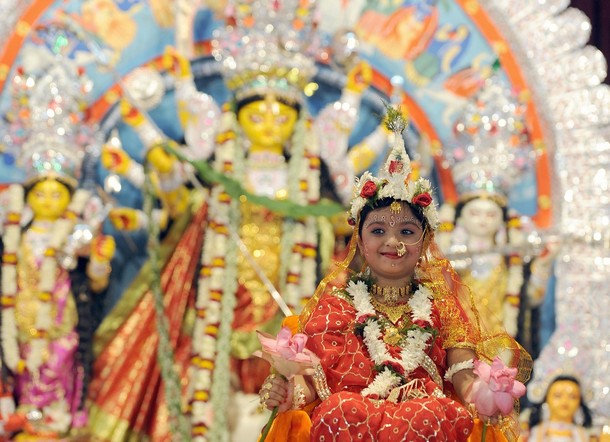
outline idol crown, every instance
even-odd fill
[[[291,102],[299,102],[302,98],[303,92],[316,71],[313,51],[316,39],[314,16],[316,0],[237,0],[230,2],[227,14],[229,25],[215,33],[213,44],[213,56],[222,63],[227,86],[234,92],[237,102],[252,96],[274,93]]]
[[[523,175],[531,162],[532,151],[528,131],[525,124],[524,109],[512,92],[504,86],[495,75],[486,80],[478,94],[468,102],[454,124],[455,143],[447,147],[448,155],[452,170],[453,177],[460,199],[464,200],[483,194],[497,199],[502,205],[506,205],[511,189]]]
[[[6,135],[4,139],[6,153],[13,155],[25,172],[25,185],[31,184],[43,178],[51,177],[57,179],[74,188],[77,186],[85,147],[94,136],[92,128],[85,124],[83,111],[85,104],[83,97],[90,91],[92,83],[74,62],[58,54],[54,54],[43,46],[31,46],[23,50],[22,63],[17,69],[11,85],[11,101],[9,110],[5,116]]]

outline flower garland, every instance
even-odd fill
[[[362,333],[364,344],[379,373],[375,377],[369,386],[361,391],[363,396],[381,399],[387,398],[393,389],[406,383],[408,375],[423,364],[425,358],[434,333],[431,327],[432,301],[432,292],[428,287],[420,285],[408,302],[412,325],[401,330],[402,338],[398,345],[401,347],[400,357],[393,357],[383,339],[388,321],[378,315],[370,301],[369,284],[360,278],[349,282],[346,288],[346,293],[353,301],[356,311],[357,333]]]
[[[24,195],[23,186],[14,184],[10,186],[8,191],[9,197],[7,217],[5,223],[3,237],[4,250],[2,257],[2,326],[1,335],[4,363],[12,372],[21,373],[25,367],[25,363],[20,357],[17,342],[17,329],[14,311],[16,303],[17,288],[17,253],[21,232],[21,218],[24,206]]]
[[[90,195],[88,191],[81,189],[77,190],[62,217],[55,221],[52,229],[50,242],[46,247],[39,272],[40,278],[38,285],[38,298],[40,304],[35,321],[35,336],[30,343],[31,347],[26,362],[20,359],[17,341],[17,329],[14,316],[15,298],[18,290],[16,273],[17,257],[17,250],[21,236],[20,226],[21,214],[23,207],[23,189],[17,185],[13,185],[10,190],[10,199],[9,218],[3,239],[6,248],[3,258],[3,272],[2,277],[3,293],[2,300],[3,312],[2,343],[7,365],[13,371],[22,372],[26,365],[30,372],[35,373],[43,363],[43,355],[48,346],[48,331],[52,324],[52,305],[53,293],[57,279],[57,262],[56,255],[73,229],[78,218],[81,214]]]
[[[316,267],[318,227],[316,219],[310,216],[303,219],[286,219],[283,226],[280,256],[289,258],[281,260],[280,275],[280,289],[287,304],[292,311],[299,312],[307,299],[314,292],[316,284]],[[320,198],[320,168],[319,147],[311,128],[311,122],[305,115],[297,123],[294,134],[292,156],[289,166],[288,177],[298,177],[294,179],[289,178],[288,187],[289,198],[295,202],[304,205],[317,203]]]
[[[239,201],[233,200],[224,190],[222,186],[218,185],[212,189],[209,208],[209,225],[204,241],[202,262],[196,306],[196,317],[193,336],[201,337],[193,341],[192,371],[189,388],[193,428],[193,439],[203,441],[214,438],[207,431],[222,431],[225,425],[221,410],[225,410],[229,396],[228,386],[230,369],[228,362],[230,347],[231,325],[237,287],[237,244],[229,238],[230,232],[238,232],[240,223]],[[281,290],[290,309],[299,310],[305,299],[314,292],[316,280],[316,263],[317,225],[314,217],[308,217],[303,220],[286,219],[283,224],[280,255],[284,264],[280,270]],[[316,152],[316,144],[309,136],[308,123],[304,117],[298,121],[293,138],[289,175],[288,190],[290,199],[303,205],[319,201],[319,159]],[[218,171],[230,176],[243,177],[245,159],[242,147],[237,145],[238,127],[234,112],[226,108],[221,117],[214,168]]]
[[[230,331],[223,336],[219,332],[223,323],[230,323],[233,318],[233,308],[223,308],[235,303],[235,293],[237,289],[237,251],[229,237],[232,230],[236,229],[240,222],[240,213],[236,202],[231,199],[222,186],[218,185],[213,187],[210,195],[208,213],[209,223],[205,234],[196,304],[196,317],[193,333],[197,338],[193,340],[193,356],[191,360],[191,373],[189,383],[189,393],[192,418],[192,437],[194,441],[206,441],[212,424],[222,425],[221,419],[228,396],[218,398],[212,392],[213,384],[220,385],[218,376],[222,376],[225,384],[229,369],[223,366],[224,372],[216,369],[221,360],[219,352],[228,353],[230,349]],[[215,169],[224,173],[242,175],[244,164],[243,150],[236,147],[234,142],[237,138],[235,116],[229,109],[225,108],[220,120],[220,129],[216,139],[216,156],[214,164]],[[215,410],[221,411],[216,417]]]

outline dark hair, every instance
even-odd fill
[[[265,100],[265,95],[256,94],[245,98],[234,103],[234,108],[235,114],[238,114],[241,109],[245,106],[251,103]],[[286,99],[280,95],[276,95],[275,98],[277,101],[290,107],[296,110],[299,115],[300,113],[301,107],[300,103],[290,101]]]
[[[544,399],[541,403],[536,404],[532,407],[530,416],[529,417],[529,425],[531,429],[542,421],[542,405],[547,402],[549,392],[552,385],[560,381],[568,381],[577,385],[581,388],[580,403],[580,408],[583,413],[584,419],[582,426],[586,428],[590,427],[592,424],[592,417],[591,412],[584,400],[582,393],[582,387],[578,379],[569,375],[559,375],[553,379],[547,388]]]
[[[364,221],[369,213],[376,209],[387,207],[391,205],[394,201],[399,201],[393,198],[387,198],[377,199],[373,204],[365,204],[360,213],[360,216],[358,228],[358,233],[361,237]],[[406,203],[408,205],[416,219],[421,223],[424,230],[428,230],[427,229],[428,224],[423,212],[423,208],[420,206],[406,202],[407,201],[400,201]]]

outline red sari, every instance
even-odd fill
[[[439,386],[424,368],[419,367],[409,374],[408,382],[415,387],[408,398],[402,398],[396,403],[386,400],[376,401],[361,395],[361,391],[369,385],[377,373],[362,338],[353,333],[357,310],[343,298],[326,294],[320,300],[304,329],[309,338],[307,347],[319,356],[331,395],[314,409],[312,416],[311,441],[345,441],[365,440],[386,441],[466,441],[472,430],[473,421],[469,413],[462,404],[442,393],[452,391],[449,384]],[[432,325],[439,333],[426,351],[437,368],[439,376],[443,376],[447,367],[444,343],[444,332],[436,302],[433,301]],[[400,347],[389,345],[389,351],[396,354],[400,353]]]
[[[172,441],[162,379],[157,358],[158,337],[153,297],[149,288],[153,275],[145,266],[115,310],[122,313],[108,319],[101,329],[105,330],[109,336],[103,337],[98,334],[98,346],[104,346],[95,361],[89,395],[92,405],[90,412],[90,430],[94,439],[100,441],[147,440],[159,442]],[[186,391],[187,369],[190,362],[191,339],[189,330],[185,325],[185,316],[194,300],[195,290],[195,277],[197,273],[205,223],[206,206],[204,205],[190,220],[182,219],[176,222],[162,247],[162,252],[169,256],[162,271],[161,284],[164,295],[164,302],[176,366],[180,367],[183,391]]]

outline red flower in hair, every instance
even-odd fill
[[[432,203],[432,199],[431,195],[427,192],[420,194],[413,197],[412,203],[416,205],[418,205],[422,207],[426,207],[430,205]]]
[[[389,166],[388,170],[390,174],[400,173],[403,169],[403,164],[401,161],[395,160],[391,160]]]
[[[371,197],[375,195],[377,191],[377,185],[372,181],[367,181],[361,190],[360,195],[362,197],[367,198]]]

